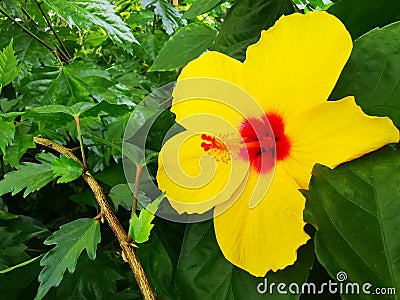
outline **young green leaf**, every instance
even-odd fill
[[[82,175],[82,167],[79,163],[72,159],[61,155],[60,158],[56,159],[52,161],[51,168],[53,171],[55,176],[62,176],[58,179],[57,183],[66,183],[74,180],[78,178]]]
[[[54,175],[51,169],[51,164],[57,157],[50,153],[39,153],[36,158],[42,163],[40,164],[28,162],[22,164],[18,167],[16,171],[13,171],[6,174],[3,180],[0,181],[0,196],[10,192],[14,195],[21,191],[25,188],[24,197],[25,197],[31,193],[40,189],[48,183],[54,179]]]
[[[133,240],[137,243],[142,243],[146,242],[149,238],[151,230],[155,224],[150,223],[154,220],[155,215],[154,215],[162,201],[164,199],[164,195],[162,194],[152,202],[145,208],[141,210],[139,216],[134,213],[131,218],[129,222],[130,226],[129,229],[129,233]]]
[[[132,53],[131,43],[138,43],[138,42],[127,25],[117,14],[115,10],[115,6],[108,1],[96,0],[88,0],[84,1],[80,0],[44,0],[44,2],[69,24],[77,27],[80,29],[92,29],[95,25],[101,27],[115,43],[129,53]]]
[[[10,44],[0,52],[0,92],[2,87],[11,83],[18,74],[20,70],[20,66],[17,66],[18,62],[13,49],[13,41],[11,40]]]
[[[176,69],[185,65],[190,61],[196,58],[206,50],[214,41],[217,35],[217,31],[201,23],[192,23],[180,29],[168,40],[160,51],[149,71],[167,71]]]
[[[55,244],[57,245],[43,257],[40,264],[44,267],[39,276],[40,285],[35,300],[39,300],[43,298],[52,287],[57,287],[61,281],[67,268],[71,274],[73,273],[76,267],[77,261],[83,250],[85,249],[90,259],[95,259],[97,246],[101,239],[100,232],[100,223],[92,219],[82,218],[64,225],[44,242],[47,245],[51,245]]]
[[[350,282],[368,282],[375,287],[389,287],[400,290],[400,224],[400,188],[400,160],[399,151],[388,148],[385,148],[340,166],[332,170],[322,165],[315,165],[309,190],[303,192],[307,199],[305,213],[305,221],[313,225],[317,230],[315,237],[315,251],[319,260],[331,276],[335,278],[339,271],[346,272]],[[363,295],[363,299],[376,299],[371,295]],[[343,299],[354,299],[349,295],[343,295]],[[386,299],[399,299],[393,295]]]

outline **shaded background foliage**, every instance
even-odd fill
[[[245,60],[245,49],[259,38],[261,30],[271,27],[279,17],[293,12],[326,9],[343,21],[354,40],[354,50],[330,98],[336,100],[351,94],[366,113],[390,117],[396,125],[400,126],[400,48],[400,6],[396,0],[343,0],[328,4],[320,0],[238,0],[234,1],[206,0],[169,1],[163,0],[107,0],[67,1],[2,0],[0,4],[0,88],[0,177],[0,299],[113,299],[142,299],[129,267],[121,259],[119,246],[108,227],[91,219],[98,213],[97,204],[91,192],[80,177],[80,168],[64,157],[45,152],[33,142],[33,137],[40,135],[58,142],[79,152],[79,135],[73,116],[79,116],[89,170],[109,194],[109,199],[124,227],[128,227],[132,197],[122,169],[121,150],[124,129],[131,114],[146,95],[155,89],[176,79],[180,68],[208,49],[220,51],[241,61]],[[304,191],[307,201],[305,219],[310,225],[306,229],[315,238],[299,250],[299,259],[294,265],[282,271],[266,274],[269,282],[322,283],[334,278],[339,271],[346,271],[353,282],[370,281],[374,286],[400,288],[399,201],[400,191],[398,149],[393,145],[331,171],[323,166],[315,166],[309,191]],[[218,248],[211,221],[191,225],[179,224],[155,218],[149,241],[139,245],[137,252],[155,293],[162,299],[260,299],[267,296],[257,293],[257,286],[261,281],[227,262]],[[167,111],[158,118],[149,135],[146,148],[156,152],[160,150],[162,137],[174,123],[174,116]],[[299,295],[274,295],[269,298],[298,299]],[[155,177],[156,163],[150,161],[149,168]],[[72,242],[62,242],[69,235],[73,235]],[[71,248],[75,249],[72,258],[66,254]],[[144,203],[151,201],[142,193]],[[302,300],[312,297],[303,294]],[[326,297],[340,298],[338,294]],[[388,299],[398,299],[394,294]],[[60,264],[51,263],[55,258]]]

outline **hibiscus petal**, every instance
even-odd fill
[[[301,188],[306,189],[310,180],[312,168],[315,163],[319,163],[327,166],[333,168],[342,163],[359,157],[365,154],[380,148],[389,143],[394,143],[399,141],[399,130],[394,126],[392,121],[386,117],[372,117],[365,114],[355,102],[354,97],[347,97],[341,100],[325,102],[316,106],[312,109],[300,115],[286,124],[286,132],[290,136],[292,144],[289,157],[282,162],[285,168],[297,181]]]
[[[251,116],[261,117],[264,111],[261,107],[243,87],[242,63],[218,52],[207,52],[197,59],[189,63],[183,70],[178,79],[177,85],[173,93],[173,101],[171,111],[176,114],[176,121],[187,128],[189,128],[183,119],[194,114],[207,114],[219,117],[231,123],[233,126],[238,127],[243,120]]]
[[[325,12],[312,12],[305,15],[295,14],[281,17],[273,27],[263,32],[259,41],[248,48],[245,61],[243,66],[248,90],[260,103],[266,111],[273,111],[281,114],[288,118],[295,114],[308,109],[314,105],[326,100],[331,92],[350,54],[352,47],[352,39],[342,23],[335,17]]]
[[[178,213],[202,213],[207,211],[216,205],[227,201],[238,188],[247,176],[249,167],[248,162],[236,159],[232,155],[229,161],[216,161],[212,155],[207,154],[201,146],[202,141],[201,134],[194,134],[188,131],[185,131],[173,137],[166,142],[161,151],[159,157],[159,168],[157,174],[157,179],[159,187],[167,196],[171,204]]]
[[[237,200],[229,208],[230,202],[217,206],[215,210],[214,225],[218,243],[225,257],[232,263],[256,276],[263,276],[270,270],[276,271],[294,263],[297,258],[297,249],[310,238],[304,231],[303,211],[306,200],[298,190],[298,185],[284,169],[277,167],[271,186],[261,202],[255,208],[249,208],[249,199],[254,187],[257,183],[259,174],[252,170],[243,192]]]

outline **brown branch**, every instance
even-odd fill
[[[135,252],[135,249],[130,244],[126,243],[127,235],[121,224],[112,211],[108,203],[103,190],[94,177],[87,172],[83,172],[82,177],[89,186],[94,194],[103,215],[107,221],[114,234],[117,238],[120,245],[134,275],[140,289],[145,300],[155,300],[157,299],[154,294],[147,279],[146,275]],[[84,170],[84,164],[75,156],[71,150],[53,141],[39,137],[34,137],[35,143],[42,145],[54,150],[67,157],[71,158],[80,163],[80,164]]]
[[[35,1],[35,2],[40,12],[48,25],[50,29],[53,33],[55,37],[59,43],[61,47],[59,50],[62,52],[64,57],[69,60],[71,59],[71,57],[68,51],[63,43],[59,37],[51,22],[44,11],[42,7],[43,2],[39,2],[36,0]]]
[[[8,18],[21,28],[21,30],[29,35],[38,42],[50,51],[55,55],[57,59],[61,59],[60,58],[66,63],[68,63],[68,59],[67,61],[66,58],[60,55],[60,53],[59,53],[45,42],[33,33],[26,27],[19,22],[3,9],[2,9],[0,5],[0,13],[7,17]]]
[[[132,207],[132,214],[136,212],[137,206],[138,197],[140,181],[141,174],[143,169],[143,165],[137,165],[136,168],[135,183],[133,196]]]

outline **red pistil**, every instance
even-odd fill
[[[209,136],[211,135],[202,134],[201,137],[202,140],[207,141],[201,143],[201,147],[202,147],[204,151],[213,156],[216,161],[219,161],[227,163],[230,161],[230,155],[228,149],[224,143],[219,139],[217,137]]]
[[[249,160],[251,164],[257,172],[262,173],[270,171],[275,166],[275,158],[277,161],[283,160],[289,155],[291,146],[290,141],[285,132],[284,122],[281,116],[275,113],[268,113],[260,119],[256,119],[256,118],[243,121],[240,128],[240,133],[244,142],[245,147],[241,149],[240,156],[244,159]]]
[[[215,137],[209,136],[211,135],[202,134],[201,137],[201,139],[209,142],[210,143],[203,142],[202,141],[201,146],[204,150],[206,152],[212,149],[223,150],[223,151],[228,149],[227,148],[224,143],[219,140]]]

